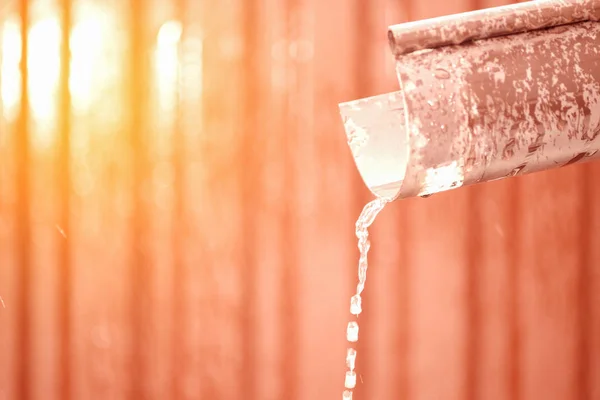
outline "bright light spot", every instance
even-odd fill
[[[428,195],[461,187],[464,181],[464,174],[462,166],[456,161],[454,161],[447,165],[427,169],[424,183],[422,191],[419,194],[419,196]]]
[[[157,37],[158,45],[161,46],[177,45],[180,40],[182,33],[182,24],[178,21],[168,21],[163,24],[160,29]]]
[[[90,109],[92,105],[99,95],[99,90],[106,79],[106,73],[105,46],[107,42],[105,38],[109,34],[109,30],[103,23],[103,15],[99,9],[88,13],[75,24],[71,33],[71,73],[69,79],[69,86],[72,97],[73,108],[77,112],[84,112]]]
[[[60,45],[61,39],[59,22],[55,19],[50,17],[34,22],[29,31],[29,48],[28,61],[29,85],[28,92],[32,115],[38,124],[35,139],[47,145],[52,138],[49,133],[50,124],[55,116],[56,106],[56,93],[60,70]],[[21,76],[20,72],[21,52],[21,34],[20,27],[16,16],[7,19],[4,23],[2,33],[2,64],[0,70],[2,107],[4,116],[8,121],[14,120],[17,115],[21,97]]]
[[[1,53],[0,82],[2,107],[4,116],[8,121],[12,120],[16,117],[21,94],[21,88],[19,64],[21,59],[21,45],[20,26],[15,17],[6,20],[3,26],[2,32]]]
[[[29,32],[29,56],[28,60],[29,82],[29,91],[32,113],[42,126],[52,121],[55,115],[56,107],[56,94],[60,71],[60,55],[61,33],[60,25],[55,17],[40,20],[33,24]]]
[[[168,21],[161,26],[157,36],[157,45],[155,53],[155,65],[159,105],[162,111],[169,111],[175,108],[177,101],[177,94],[179,75],[179,42],[181,38],[182,29],[181,23],[177,21]]]
[[[108,43],[113,43],[103,10],[88,6],[81,9],[81,14],[76,20],[71,33],[71,71],[69,82],[75,112],[89,110],[100,94],[102,87],[110,77],[111,70],[107,67],[106,52]],[[52,14],[34,22],[29,30],[29,57],[28,61],[29,81],[29,92],[32,115],[41,131],[37,132],[37,138],[47,143],[51,139],[52,123],[56,117],[57,107],[57,93],[61,62],[60,56],[61,36],[61,28],[56,15]],[[21,96],[21,88],[19,64],[21,59],[21,38],[19,20],[15,16],[6,19],[2,27],[0,82],[1,86],[1,98],[4,116],[8,121],[16,117]]]

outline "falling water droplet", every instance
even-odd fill
[[[355,294],[357,295],[352,296],[350,304],[350,313],[357,316],[362,312],[362,305],[361,307],[362,300],[360,294]]]
[[[434,71],[434,76],[439,79],[449,79],[450,77],[451,76],[449,72],[444,69],[440,68],[439,68]]]
[[[348,348],[347,350],[346,363],[347,367],[351,370],[355,370],[355,365],[356,357],[357,353],[355,349],[352,348]]]
[[[345,390],[343,393],[343,400],[352,400],[352,391],[348,390]]]
[[[356,373],[353,371],[347,371],[346,373],[345,382],[345,386],[347,389],[351,389],[355,388],[356,384]]]
[[[359,325],[355,322],[353,321],[348,323],[347,330],[347,340],[350,342],[354,342],[358,341]]]

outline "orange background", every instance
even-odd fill
[[[204,399],[309,400],[341,398],[350,294],[355,287],[358,253],[353,232],[355,219],[371,195],[361,182],[347,147],[337,103],[398,90],[385,33],[389,24],[501,4],[492,0],[97,0],[3,0],[2,7],[0,162],[0,379],[0,399]],[[357,360],[358,384],[354,399],[450,400],[455,399],[600,399],[600,166],[596,162],[389,204],[373,225],[369,276],[363,302]],[[29,27],[28,41],[20,41],[24,25]],[[66,39],[70,39],[71,63],[67,59]]]

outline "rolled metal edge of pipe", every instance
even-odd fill
[[[339,104],[350,148],[363,181],[376,196],[389,199],[423,196],[463,186],[592,160],[600,157],[600,29],[600,23],[588,21],[541,30],[537,30],[405,54],[397,59],[397,70],[402,89],[397,92]]]
[[[394,25],[388,27],[388,37],[391,50],[396,57],[419,50],[428,49],[449,45],[457,45],[468,41],[484,39],[586,21],[600,21],[600,0],[537,0],[440,17]]]

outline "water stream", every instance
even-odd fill
[[[358,267],[358,282],[355,294],[351,297],[350,304],[350,313],[357,317],[348,323],[346,337],[351,346],[358,341],[359,326],[356,320],[362,311],[362,302],[361,293],[364,291],[367,274],[368,262],[367,256],[370,246],[368,228],[373,222],[378,213],[382,211],[389,200],[378,198],[365,205],[356,223],[356,233],[360,255]],[[346,364],[348,368],[345,377],[345,389],[343,393],[343,400],[352,400],[353,389],[356,387],[356,376],[355,367],[357,352],[353,347],[348,347],[346,357]]]

